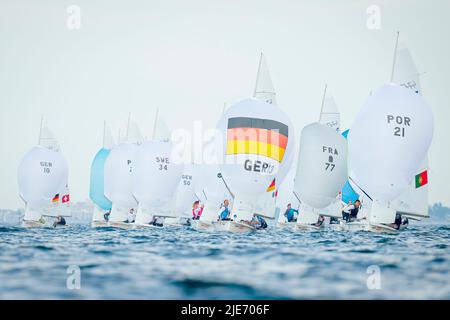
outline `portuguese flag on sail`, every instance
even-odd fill
[[[415,176],[415,184],[416,188],[419,188],[427,184],[428,182],[428,177],[427,170],[424,171],[420,173]]]

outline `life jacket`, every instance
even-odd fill
[[[225,207],[221,213],[220,214],[220,219],[222,220],[227,219],[229,214],[229,210],[228,207]]]

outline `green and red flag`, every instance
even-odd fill
[[[419,188],[427,184],[428,182],[428,177],[427,170],[424,171],[420,173],[415,176],[415,184],[416,188]]]

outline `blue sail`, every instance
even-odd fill
[[[107,199],[104,195],[104,165],[107,158],[111,150],[108,149],[103,148],[99,150],[94,159],[91,166],[90,189],[89,195],[92,201],[103,210],[111,210],[112,205],[111,201]]]
[[[343,188],[342,189],[342,202],[347,203],[348,203],[350,199],[353,203],[354,202],[359,199],[359,194],[354,191],[348,180],[347,180]],[[347,139],[349,131],[349,129],[346,130],[342,132],[342,136],[343,136]]]

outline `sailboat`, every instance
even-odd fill
[[[108,218],[107,215],[111,212],[112,204],[110,200],[104,196],[104,169],[106,160],[115,144],[114,139],[109,128],[107,127],[106,122],[104,122],[103,135],[103,143],[102,148],[98,151],[93,160],[91,165],[90,186],[90,191],[89,195],[94,204],[94,210],[92,220],[92,227],[100,227],[109,226]]]
[[[345,139],[335,128],[315,122],[303,128],[301,134],[298,163],[294,189],[301,203],[296,225],[299,229],[314,230],[324,227],[324,217],[340,217],[340,203],[338,196],[347,179],[347,144]]]
[[[68,186],[68,165],[66,160],[61,152],[58,141],[48,127],[44,123],[42,118],[41,123],[38,144],[29,150],[22,159],[18,168],[18,184],[20,196],[26,205],[22,226],[27,228],[56,226],[55,221],[57,217],[70,216],[70,211],[68,205],[70,201]]]
[[[179,226],[189,226],[192,215],[192,206],[194,202],[200,200],[195,191],[195,181],[194,168],[193,164],[185,164],[184,167],[183,173],[176,192],[175,208],[177,217],[175,218],[165,218],[164,225]]]
[[[109,225],[113,227],[128,228],[133,228],[133,223],[128,219],[133,216],[137,209],[137,202],[132,193],[133,181],[132,179],[133,167],[138,146],[144,140],[137,125],[131,118],[131,113],[128,118],[126,134],[124,141],[120,141],[119,144],[113,147],[105,161],[104,166],[104,196],[112,202],[111,212],[109,216]]]
[[[203,143],[202,150],[209,150],[208,157],[204,159],[203,158],[201,163],[194,163],[193,172],[195,177],[194,192],[200,203],[203,207],[202,213],[199,219],[190,221],[193,229],[201,231],[216,231],[216,223],[218,219],[218,215],[221,205],[225,199],[230,200],[230,207],[232,207],[233,200],[233,196],[222,179],[218,162],[217,155],[219,151],[220,143],[217,136],[212,136]]]
[[[349,160],[349,167],[352,175],[351,180],[372,199],[369,217],[367,222],[354,222],[345,224],[347,228],[355,227],[370,231],[396,233],[400,226],[397,220],[397,205],[395,201],[408,187],[412,179],[426,157],[433,136],[433,119],[432,110],[421,96],[401,86],[391,83],[383,86],[370,96],[360,110],[348,134]]]
[[[400,230],[407,226],[408,218],[416,220],[423,218],[429,217],[428,212],[428,157],[426,157],[421,164],[412,177],[408,187],[399,197],[392,201],[393,205],[402,218],[402,222]],[[415,94],[421,95],[422,91],[420,83],[420,75],[409,51],[405,44],[399,41],[399,34],[397,31],[392,69],[390,80],[391,83],[395,83],[409,90]],[[372,204],[372,196],[358,186],[354,179],[350,178],[347,187],[343,192],[346,196],[346,201],[355,199],[357,194],[363,206],[357,216],[366,220],[362,222],[363,226],[358,226],[358,222],[347,226],[354,230],[363,229],[370,229],[365,225],[370,215]],[[350,176],[356,177],[354,173],[350,172]]]
[[[174,158],[172,153],[173,149],[170,131],[157,110],[153,132],[152,139],[141,144],[137,150],[133,169],[132,180],[132,192],[138,203],[138,208],[135,223],[137,227],[145,227],[162,226],[165,218],[176,218],[176,192],[182,176],[184,164]]]
[[[217,124],[217,129],[223,134],[222,143],[222,158],[219,165],[221,176],[233,195],[233,205],[231,217],[234,223],[246,224],[253,219],[255,215],[265,217],[269,219],[274,219],[276,211],[266,211],[259,201],[260,197],[274,191],[276,182],[282,183],[292,162],[294,138],[292,134],[293,128],[288,116],[279,108],[275,105],[251,98],[243,100],[229,107]]]

